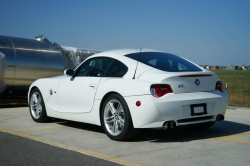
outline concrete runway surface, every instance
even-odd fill
[[[93,125],[56,119],[48,123],[37,123],[32,120],[30,116],[28,107],[23,107],[19,108],[0,108],[0,165],[120,165],[118,164],[127,165],[201,165],[244,165],[248,166],[250,162],[250,108],[243,108],[231,107],[227,110],[225,121],[218,122],[212,127],[206,130],[198,131],[190,130],[184,126],[178,127],[174,129],[164,130],[151,130],[147,129],[143,130],[138,138],[123,142],[118,142],[110,140],[103,131],[101,127]]]

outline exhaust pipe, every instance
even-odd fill
[[[220,115],[222,114],[218,115],[216,118],[216,121],[223,121],[224,119],[224,115]]]
[[[165,129],[171,128],[175,128],[176,126],[176,125],[175,121],[168,121],[164,122],[164,123],[162,127]]]

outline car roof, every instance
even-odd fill
[[[114,50],[106,51],[92,55],[91,58],[96,57],[109,57],[113,58],[118,59],[122,56],[124,56],[128,54],[137,53],[139,53],[140,51],[140,49],[118,49]],[[142,49],[141,52],[161,52],[161,51],[154,50],[150,49]]]

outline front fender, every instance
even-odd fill
[[[47,78],[39,79],[32,83],[30,87],[29,86],[28,97],[28,102],[29,104],[31,90],[35,88],[38,88],[40,91],[43,97],[44,103],[45,101],[45,106],[46,106],[52,102],[56,102],[56,103],[51,104],[56,106],[54,107],[57,107],[57,96],[53,94],[54,95],[50,95],[49,91],[52,90],[53,92],[58,90],[57,89],[60,79],[56,79],[53,77],[51,78]],[[52,100],[53,98],[53,101]]]

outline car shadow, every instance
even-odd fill
[[[68,121],[64,121],[66,122],[61,122],[57,123],[57,124],[73,128],[78,129],[80,129],[94,132],[101,133],[105,134],[101,126],[94,125],[80,122]],[[59,121],[59,119],[56,120]]]
[[[163,130],[159,131],[147,129],[143,130],[138,139],[130,140],[131,141],[139,141],[137,140],[143,141],[147,140],[148,141],[157,143],[172,142],[187,142],[195,140],[199,140],[215,138],[223,137],[246,132],[250,131],[250,126],[248,125],[243,124],[235,122],[227,121],[219,121],[221,122],[216,122],[213,126],[207,129],[201,130],[192,130],[188,128],[185,126],[181,126],[174,128],[176,129]]]
[[[141,129],[140,134],[135,138],[124,142],[140,142],[145,141],[157,143],[176,142],[187,142],[195,140],[200,140],[228,136],[236,134],[238,134],[250,131],[250,125],[247,125],[235,122],[224,120],[226,121],[221,121],[217,122],[211,127],[207,129],[201,130],[193,130],[189,129],[185,126],[179,126],[173,129],[164,130],[148,129]],[[77,122],[68,121],[64,122],[59,122],[58,124],[74,128],[105,134],[102,128],[102,127],[94,125],[83,123]]]
[[[0,104],[0,109],[9,108],[13,108],[24,107],[28,107],[28,105],[26,104]]]

